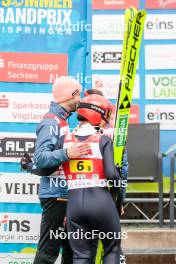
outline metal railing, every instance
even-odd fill
[[[176,154],[175,154],[171,156],[170,163],[170,213],[169,211],[170,215],[170,228],[174,228],[174,223],[175,221],[176,223],[176,219],[174,222],[174,212],[176,199],[174,193],[174,184],[176,183],[175,174],[175,168]]]

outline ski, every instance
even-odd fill
[[[122,82],[125,81],[124,76],[124,68],[127,56],[127,52],[129,44],[129,40],[132,26],[132,24],[134,17],[137,12],[137,10],[135,7],[131,7],[127,9],[126,8],[125,15],[125,29],[126,29],[124,33],[122,53],[121,63],[120,74],[120,79],[118,95],[116,105],[116,109],[114,123],[114,129],[112,130],[115,130],[115,122],[117,119],[118,109],[120,97],[122,85]],[[113,140],[114,142],[115,133],[113,133]]]
[[[125,28],[123,40],[122,54],[121,63],[120,75],[120,79],[121,81],[123,72],[126,59],[125,60],[126,56],[127,50],[129,42],[128,43],[131,31],[131,28],[134,17],[137,12],[137,9],[135,7],[131,7],[127,9],[126,8],[125,15]]]
[[[131,26],[131,31],[130,36],[128,41],[128,45],[126,53],[124,67],[122,71],[120,86],[120,96],[117,103],[116,118],[115,122],[114,135],[114,141],[113,139],[114,147],[114,162],[121,168],[123,152],[125,147],[128,129],[128,122],[130,114],[130,109],[132,100],[132,96],[136,71],[141,43],[143,34],[146,12],[145,10],[141,10],[136,13]]]
[[[126,29],[124,33],[123,45],[122,54],[120,74],[120,79],[119,90],[116,109],[116,116],[115,120],[116,120],[114,127],[114,139],[113,137],[114,145],[114,154],[115,164],[117,164],[121,165],[121,162],[119,163],[116,155],[120,155],[121,154],[120,158],[122,159],[123,150],[125,146],[125,144],[123,145],[123,149],[119,148],[118,144],[119,137],[117,137],[116,131],[119,132],[120,124],[118,125],[119,120],[121,120],[118,115],[119,105],[121,106],[124,94],[124,93],[123,89],[127,87],[123,85],[126,83],[127,78],[126,80],[127,72],[130,77],[130,73],[128,73],[128,69],[129,59],[131,59],[131,48],[131,47],[136,44],[132,42],[134,36],[135,38],[137,33],[137,35],[139,35],[137,39],[137,46],[135,50],[136,54],[135,59],[132,63],[134,64],[132,71],[133,70],[132,78],[135,79],[137,61],[138,59],[139,50],[142,37],[143,28],[144,26],[145,15],[145,11],[138,11],[137,13],[137,9],[133,7],[129,8],[125,11],[125,23]],[[102,241],[99,241],[96,259],[96,264],[102,264],[103,262],[103,246],[101,242]],[[130,95],[129,97],[132,101],[132,93],[134,81],[133,79],[133,83],[130,81],[129,87],[126,88],[130,89]],[[142,17],[138,17],[141,15]],[[121,112],[122,116],[123,112]],[[142,21],[143,16],[144,18]],[[126,111],[125,114],[126,116]],[[131,64],[131,60],[130,61]]]

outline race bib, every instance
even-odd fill
[[[93,164],[91,160],[71,160],[69,163],[70,171],[71,173],[86,172],[93,172]]]

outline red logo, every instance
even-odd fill
[[[1,99],[0,97],[0,108],[8,108],[9,106],[9,100],[5,98],[7,97],[4,95],[3,94]]]
[[[130,114],[129,122],[130,124],[134,124],[139,123],[139,119],[140,111],[139,105],[131,105]]]
[[[131,105],[130,113],[129,122],[129,123],[133,124],[135,123],[139,123],[139,118],[140,110],[139,105]],[[116,106],[114,105],[112,105],[112,109],[113,109],[111,116],[110,123],[110,127],[113,127],[114,125],[115,118],[115,114]]]
[[[68,76],[68,54],[62,54],[30,53],[0,52],[0,81],[5,82],[21,82],[44,83],[53,83],[57,77],[64,75],[64,76]]]
[[[2,58],[0,58],[0,68],[4,68],[4,59]]]
[[[175,9],[176,7],[176,0],[147,0],[145,1],[146,5],[145,3],[145,8],[150,9]]]
[[[93,0],[92,3],[92,8],[95,9],[105,9],[114,10],[112,9],[116,10],[125,9],[131,6],[135,6],[134,7],[138,8],[139,4],[139,0]]]
[[[103,86],[103,81],[99,79],[98,78],[95,82],[95,88],[102,88]]]

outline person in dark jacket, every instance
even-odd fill
[[[74,253],[73,264],[90,264],[92,259],[92,249],[94,237],[103,233],[103,238],[100,237],[104,248],[104,253],[103,264],[120,264],[121,254],[121,233],[119,215],[112,197],[108,188],[109,183],[115,186],[120,179],[117,169],[114,165],[113,146],[111,138],[104,135],[99,134],[98,129],[107,123],[110,117],[111,108],[108,100],[101,96],[97,95],[90,95],[81,100],[77,110],[79,125],[75,131],[66,135],[61,138],[61,147],[66,148],[77,142],[78,143],[87,142],[90,146],[90,150],[88,155],[83,155],[79,158],[68,161],[63,163],[63,167],[64,173],[68,182],[68,187],[67,224],[68,234],[71,234],[69,241]],[[76,240],[74,236],[76,233],[80,235]]]

